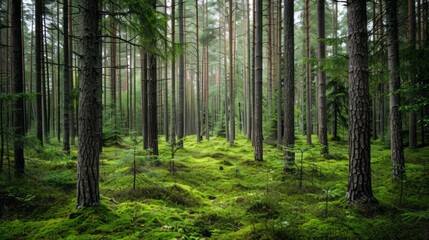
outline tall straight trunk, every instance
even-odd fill
[[[209,58],[208,45],[206,45],[205,48],[205,54],[206,58],[205,63],[205,72],[204,70],[205,78],[205,85],[204,83],[205,91],[205,96],[204,94],[205,100],[205,125],[206,133],[205,131],[206,139],[207,140],[209,140],[210,136],[209,127]],[[205,28],[208,28],[208,2],[205,3],[205,7],[204,6],[204,0],[203,3],[203,8],[205,8],[205,23]]]
[[[396,0],[386,0],[386,23],[388,60],[389,78],[390,121],[391,133],[391,156],[393,167],[392,173],[394,178],[400,178],[404,168],[404,155],[403,146],[402,123],[400,108],[400,95],[397,91],[401,85],[399,71],[400,66],[399,61],[399,48],[398,33],[397,10]]]
[[[42,1],[35,1],[36,35],[36,44],[35,48],[36,68],[36,123],[36,137],[40,142],[41,146],[43,146],[43,142],[42,107],[42,10],[43,8]],[[64,122],[67,122],[66,118],[64,118]],[[66,90],[64,88],[64,93]]]
[[[175,144],[176,138],[176,93],[175,95],[176,89],[176,57],[177,56],[173,55],[171,67],[171,137],[173,144]],[[173,45],[172,43],[173,54],[175,54],[175,8],[176,8],[175,4],[175,0],[172,0],[171,5],[172,12],[171,15],[171,20],[172,32],[171,36],[172,40]]]
[[[415,8],[415,0],[408,0],[408,46],[410,52],[414,52],[416,48],[416,31]],[[417,119],[415,110],[411,110],[409,114],[409,148],[417,148]],[[409,59],[410,69],[409,77],[412,84],[416,84],[416,71],[415,64],[413,59]],[[414,104],[413,97],[409,95],[412,104]]]
[[[116,67],[117,69],[116,62],[116,39],[117,25],[115,19],[111,18],[110,21],[110,30],[111,34],[110,53],[111,57],[110,70],[110,107],[111,107],[114,129],[116,130],[117,126],[116,111]],[[114,12],[114,9],[113,4],[110,4],[110,11]]]
[[[60,114],[61,116],[60,103],[60,96],[61,82],[60,75],[61,77],[61,72],[60,43],[60,30],[58,27],[57,32],[57,81],[57,112],[56,110],[57,116],[56,114],[57,122],[57,139],[59,143],[61,140],[61,121]],[[58,0],[57,5],[57,20],[58,24],[60,22],[59,13],[60,4]],[[30,85],[30,93],[31,91],[31,83]]]
[[[327,115],[326,92],[326,71],[320,69],[319,74],[319,102],[318,100],[319,106],[319,133],[320,143],[323,147],[322,150],[322,154],[328,154],[328,147],[327,124]],[[321,39],[325,39],[325,0],[318,0],[317,3],[318,27],[318,48],[319,60],[321,61],[325,60],[326,55],[325,41]]]
[[[228,79],[227,63],[226,58],[227,60],[226,53],[226,19],[225,21],[226,15],[226,5],[225,0],[223,0],[223,24],[224,48],[224,71],[225,93],[225,98],[224,102],[225,106],[224,108],[225,116],[225,126],[226,138],[228,142],[230,138],[229,129],[229,125],[228,127],[229,122],[228,117],[228,101],[229,103],[228,97],[228,93],[227,95],[228,89],[228,85],[227,83]]]
[[[376,89],[376,83],[373,83],[372,90],[373,88],[372,101],[372,136],[374,140],[377,140],[378,139],[377,130],[377,118],[376,99],[377,94]],[[372,14],[373,14],[372,19],[373,23],[372,30],[372,40],[375,45],[376,40],[375,39],[376,31],[376,27],[377,27],[375,23],[376,23],[376,3],[377,2],[373,1],[373,5]],[[375,75],[375,71],[371,74]]]
[[[284,80],[284,122],[283,145],[289,147],[293,148],[294,146],[295,135],[294,112],[295,99],[294,68],[294,0],[285,0],[284,5],[285,5],[284,14],[284,67],[285,71]],[[295,152],[285,150],[283,154],[286,162],[285,171],[294,164],[295,156]]]
[[[147,135],[147,93],[146,95],[147,88],[147,84],[146,77],[147,79],[146,63],[146,59],[147,57],[143,49],[140,49],[140,55],[141,81],[141,125],[142,131],[143,145],[143,149],[147,149],[148,148]]]
[[[50,130],[50,87],[49,66],[49,58],[48,43],[48,39],[46,19],[46,13],[44,13],[43,22],[44,20],[44,34],[43,38],[44,40],[43,44],[45,51],[44,64],[45,68],[43,68],[44,74],[44,86],[43,84],[44,89],[43,93],[42,98],[44,109],[44,130],[45,142],[49,142]]]
[[[368,51],[367,34],[366,1],[354,0],[349,0],[347,8],[348,20],[348,29],[349,69],[349,169],[347,198],[348,203],[355,204],[366,204],[374,201],[371,184],[370,151],[370,117],[368,71]]]
[[[273,93],[272,86],[272,63],[273,48],[272,33],[272,13],[271,9],[272,4],[272,0],[267,0],[267,22],[268,20],[267,27],[267,46],[268,54],[267,58],[268,62],[267,71],[267,99],[268,119],[272,118],[271,117],[271,109],[272,91]]]
[[[233,46],[233,17],[232,19],[233,13],[233,9],[232,0],[229,0],[229,57],[230,63],[229,61],[230,69],[230,109],[231,107],[230,114],[230,144],[232,145],[234,144],[235,134],[235,117],[234,86],[234,73]]]
[[[70,154],[70,141],[69,120],[70,92],[69,75],[70,77],[69,70],[69,59],[68,55],[69,49],[69,42],[68,37],[69,39],[68,28],[68,0],[63,0],[63,32],[64,36],[63,45],[64,57],[63,62],[64,60],[63,79],[63,150]]]
[[[80,92],[79,97],[79,129],[77,177],[77,208],[88,206],[96,206],[100,204],[99,187],[99,155],[101,134],[100,127],[99,114],[94,114],[101,110],[101,84],[99,84],[101,80],[101,72],[99,68],[99,58],[101,58],[101,49],[99,46],[101,43],[98,30],[100,18],[99,15],[99,1],[91,1],[79,0],[79,4],[82,16],[80,26],[82,26],[80,45],[81,55],[81,71],[79,85]]]
[[[201,123],[200,104],[200,100],[201,102],[200,95],[200,78],[199,51],[199,23],[198,0],[195,0],[196,16],[196,63],[197,67],[196,72],[196,76],[197,106],[197,142],[199,143],[201,140]]]
[[[281,150],[281,145],[283,145],[282,138],[283,140],[283,136],[282,105],[282,91],[281,60],[281,56],[282,56],[281,52],[282,48],[281,49],[282,44],[281,39],[281,31],[282,29],[281,24],[282,20],[281,9],[281,0],[278,0],[277,3],[277,149]]]
[[[184,64],[185,66],[184,60],[184,56],[182,53],[179,57],[179,70],[178,93],[178,117],[177,122],[178,126],[177,131],[178,139],[180,139],[184,138]],[[183,0],[179,0],[179,38],[180,44],[183,48],[184,46],[184,25],[183,4]],[[179,146],[183,146],[183,142],[184,141],[180,140],[179,145]]]
[[[262,5],[262,0],[256,0],[256,29],[255,36],[256,40],[255,53],[255,97],[255,111],[254,115],[255,123],[255,132],[254,155],[256,161],[263,161],[263,143],[262,120],[262,70],[262,60],[263,54],[262,47],[263,35],[262,31],[263,27],[262,14],[263,10]]]
[[[312,133],[312,126],[311,105],[311,75],[310,77],[311,71],[311,65],[307,61],[306,66],[306,125],[307,129],[306,134],[307,145],[312,145],[311,135]],[[305,0],[305,15],[306,37],[306,58],[309,59],[310,57],[310,23],[309,19],[310,17],[309,0]]]
[[[13,51],[12,57],[13,71],[13,94],[19,94],[24,93],[23,78],[23,50],[21,29],[22,25],[21,18],[22,11],[21,13],[22,4],[21,0],[13,0],[11,7],[12,16],[11,29],[11,35]],[[14,142],[14,155],[16,176],[20,177],[24,172],[25,163],[24,156],[24,137],[25,133],[24,112],[24,101],[23,97],[18,97],[13,103],[13,112]]]
[[[252,122],[252,145],[255,146],[255,133],[256,129],[255,108],[255,95],[256,75],[256,53],[255,49],[256,43],[255,38],[256,40],[256,0],[252,0],[252,7],[253,15],[252,13],[253,19],[253,24],[252,45],[252,85],[251,89],[252,103],[253,108],[252,109],[252,117],[253,115]]]
[[[148,145],[149,149],[152,149],[151,155],[158,155],[158,136],[157,105],[157,71],[156,56],[152,54],[149,57],[149,69],[148,94]]]
[[[72,0],[69,0],[68,11],[68,32],[69,50],[67,56],[68,54],[69,62],[69,91],[73,91],[74,87],[73,78],[73,64],[72,60],[73,52],[73,41],[72,37],[73,31],[72,25],[73,27],[72,20]],[[75,117],[74,106],[76,101],[71,101],[73,100],[69,97],[70,101],[69,102],[69,116],[68,114],[69,120],[70,142],[71,145],[75,145]]]
[[[251,141],[252,135],[252,111],[253,107],[252,102],[251,80],[252,72],[253,72],[251,66],[251,55],[250,34],[250,5],[249,0],[246,0],[247,14],[247,33],[246,31],[247,39],[247,58],[248,56],[247,65],[247,72],[248,70],[247,79],[247,99],[246,99],[248,107],[247,114],[247,139]]]
[[[168,104],[168,83],[167,79],[168,69],[168,63],[166,60],[164,63],[164,112],[164,127],[165,141],[168,142],[169,140],[169,132],[168,123],[169,125],[168,117],[168,113],[169,109]],[[168,1],[164,0],[164,12],[166,15],[167,11],[167,2]],[[164,52],[167,56],[167,41],[164,41]],[[168,24],[166,23],[164,27],[165,27],[164,35],[167,36],[167,32]],[[135,100],[134,102],[134,107],[135,105]]]

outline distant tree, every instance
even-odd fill
[[[398,92],[401,86],[399,71],[400,67],[399,62],[398,24],[397,19],[397,4],[395,0],[386,0],[386,19],[387,41],[388,62],[389,76],[389,84],[390,116],[391,138],[391,158],[393,166],[393,178],[397,178],[401,176],[404,166],[403,138],[402,131],[402,123],[401,114],[399,110],[400,106],[400,95]]]
[[[21,29],[22,25],[22,0],[15,0],[11,2],[11,39],[13,52],[12,55],[12,66],[13,92],[14,94],[24,94],[23,77],[23,50]],[[13,102],[13,116],[14,138],[14,148],[15,170],[17,177],[21,176],[24,172],[25,163],[24,156],[23,138],[25,134],[24,117],[24,97],[21,95]]]
[[[349,169],[347,199],[348,203],[355,204],[366,204],[374,201],[371,184],[370,151],[370,118],[369,95],[368,72],[368,54],[367,31],[366,6],[366,1],[354,0],[349,0],[347,5],[348,27],[349,69]]]

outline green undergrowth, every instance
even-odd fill
[[[100,158],[100,182],[101,206],[77,209],[75,197],[77,149],[73,145],[70,157],[64,154],[54,138],[44,151],[26,151],[26,176],[22,179],[9,178],[7,168],[0,177],[0,239],[421,239],[427,236],[429,227],[429,147],[405,150],[406,176],[402,181],[392,181],[390,153],[390,146],[377,140],[372,143],[371,150],[373,192],[378,202],[370,206],[352,206],[347,204],[346,199],[348,168],[348,149],[346,141],[333,141],[329,143],[330,155],[321,156],[317,137],[313,136],[314,146],[305,146],[305,136],[296,136],[296,160],[291,172],[284,175],[282,152],[273,146],[264,145],[264,162],[254,162],[252,143],[239,135],[232,146],[223,137],[211,137],[209,141],[196,142],[196,136],[189,136],[184,139],[184,148],[177,151],[173,160],[169,144],[160,136],[160,156],[155,158],[148,155],[148,151],[142,149],[141,138],[122,138],[120,146],[113,145],[104,148]]]

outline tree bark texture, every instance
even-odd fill
[[[319,69],[319,100],[318,104],[319,110],[318,112],[319,116],[319,133],[320,143],[323,147],[322,150],[322,154],[328,154],[328,147],[327,124],[327,114],[326,91],[326,71]],[[325,42],[321,39],[325,39],[325,0],[318,0],[317,3],[318,32],[318,56],[321,65],[323,65],[322,61],[324,60],[326,56]]]
[[[35,38],[36,44],[35,48],[36,66],[36,120],[36,137],[40,142],[43,147],[43,137],[42,104],[42,46],[42,10],[43,8],[42,1],[36,1],[35,3],[36,33]],[[66,89],[63,90],[66,91]],[[64,104],[65,106],[65,101]]]
[[[184,59],[184,55],[182,54],[179,58],[179,71],[178,94],[178,114],[177,125],[178,123],[177,131],[178,139],[180,139],[184,138],[184,73],[185,67]],[[179,0],[179,39],[181,47],[184,47],[184,27],[183,4],[183,0]],[[184,141],[180,140],[179,145],[179,146],[183,146],[183,142]]]
[[[92,206],[96,206],[100,204],[99,189],[99,152],[100,136],[98,114],[94,114],[102,107],[99,100],[102,94],[101,87],[98,82],[101,77],[98,64],[101,57],[99,45],[101,42],[98,34],[99,20],[98,11],[99,1],[93,1],[79,0],[82,27],[80,43],[81,57],[81,68],[79,86],[79,129],[77,177],[77,207]]]
[[[283,145],[289,147],[294,147],[295,134],[294,113],[295,98],[294,69],[294,0],[285,0],[284,5],[285,5],[284,14],[284,69],[285,73],[284,78],[284,124]],[[295,152],[285,150],[283,154],[286,162],[285,171],[289,164],[292,165],[294,164],[295,156]]]
[[[386,0],[386,14],[387,44],[388,58],[389,80],[389,96],[390,104],[389,108],[390,112],[391,142],[391,158],[393,166],[392,175],[393,173],[393,178],[399,178],[404,167],[403,137],[402,128],[402,123],[401,114],[399,110],[400,104],[400,96],[397,91],[400,87],[401,83],[400,82],[399,67],[400,69],[399,60],[399,48],[398,33],[397,10],[396,0]]]
[[[255,110],[254,114],[255,124],[255,131],[254,155],[256,161],[263,161],[263,142],[262,119],[262,75],[263,71],[262,66],[262,59],[263,55],[262,51],[263,31],[262,32],[263,27],[262,14],[263,10],[262,5],[262,0],[256,0],[256,21],[255,28],[256,26],[255,39],[255,100],[255,104],[254,106]]]
[[[349,159],[349,171],[348,182],[347,201],[352,204],[362,203],[363,204],[371,202],[374,200],[372,192],[371,180],[370,155],[370,102],[368,76],[368,54],[367,31],[366,6],[366,1],[354,0],[349,0],[347,8],[348,10],[348,40],[349,62]]]

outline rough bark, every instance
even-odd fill
[[[147,110],[148,116],[148,145],[149,149],[152,149],[151,155],[158,155],[158,132],[157,109],[157,69],[156,56],[152,54],[149,57],[149,80],[147,85],[148,95],[148,112]]]
[[[262,56],[263,58],[262,47],[263,35],[262,31],[263,27],[262,14],[262,0],[256,0],[256,21],[255,28],[256,26],[255,39],[255,104],[254,106],[255,110],[254,114],[255,124],[255,129],[254,155],[256,161],[263,161],[263,142],[262,119],[262,71],[263,73],[262,64]]]
[[[326,71],[320,69],[319,74],[319,102],[318,100],[319,108],[318,112],[319,116],[319,133],[320,143],[323,147],[322,150],[322,154],[328,154],[328,147],[327,124],[327,114],[326,91]],[[324,60],[326,56],[326,51],[325,42],[320,39],[325,39],[325,0],[318,0],[317,3],[318,30],[318,57],[320,61]]]
[[[77,208],[88,206],[96,206],[100,204],[99,189],[99,146],[100,142],[99,119],[99,115],[95,113],[102,107],[99,100],[102,93],[99,81],[101,77],[99,69],[99,59],[101,55],[99,44],[101,44],[98,34],[99,20],[98,11],[99,1],[93,1],[79,0],[82,27],[80,44],[81,56],[81,69],[79,85],[80,94],[79,95],[79,129],[77,177]]]
[[[289,147],[294,147],[295,134],[294,133],[295,129],[294,122],[294,106],[295,94],[294,87],[295,89],[294,78],[294,19],[294,0],[285,0],[284,5],[285,5],[284,14],[284,67],[285,71],[284,80],[284,124],[283,145]],[[285,171],[289,168],[288,167],[294,164],[295,156],[295,152],[285,150],[283,154],[286,162]]]
[[[347,201],[352,204],[364,204],[372,202],[374,200],[372,192],[371,180],[370,155],[370,112],[368,74],[368,52],[367,33],[366,2],[357,0],[349,0],[347,8],[348,20],[348,40],[349,62],[349,159],[349,173],[348,180]]]
[[[172,59],[171,70],[171,137],[173,144],[175,143],[176,139],[176,96],[175,92],[176,78],[176,62],[175,57],[174,55]],[[172,0],[171,5],[171,11],[172,9],[171,17],[172,35],[171,33],[173,54],[174,54],[175,48],[175,0]]]
[[[392,174],[394,179],[400,177],[403,171],[404,165],[403,138],[402,131],[402,123],[401,114],[399,110],[400,104],[400,94],[396,91],[400,88],[399,61],[399,48],[398,33],[397,10],[396,0],[386,0],[386,13],[387,45],[388,58],[389,80],[390,103],[389,110],[390,108],[391,146],[391,158],[393,166]]]
[[[281,148],[283,136],[282,107],[282,86],[281,65],[281,48],[282,44],[281,43],[281,28],[282,30],[281,23],[281,0],[278,0],[277,3],[277,57],[277,111],[277,147],[280,151]]]
[[[23,78],[23,50],[21,29],[22,25],[21,17],[22,1],[20,0],[13,0],[11,7],[12,20],[11,25],[11,39],[13,51],[12,52],[12,62],[13,70],[12,74],[13,82],[13,94],[20,94],[24,93]],[[13,102],[13,116],[14,138],[14,148],[15,170],[16,176],[19,177],[23,174],[25,165],[24,154],[23,138],[25,134],[24,111],[24,99],[22,95]]]
[[[195,0],[196,16],[196,61],[197,67],[196,74],[197,104],[197,141],[198,143],[202,140],[201,133],[201,123],[200,102],[200,77],[199,50],[199,21],[198,4],[198,0]]]
[[[233,23],[233,13],[233,9],[232,0],[229,0],[229,59],[230,69],[229,67],[230,75],[230,136],[229,140],[231,145],[234,144],[235,134],[235,108],[234,87],[234,70],[233,47]]]

